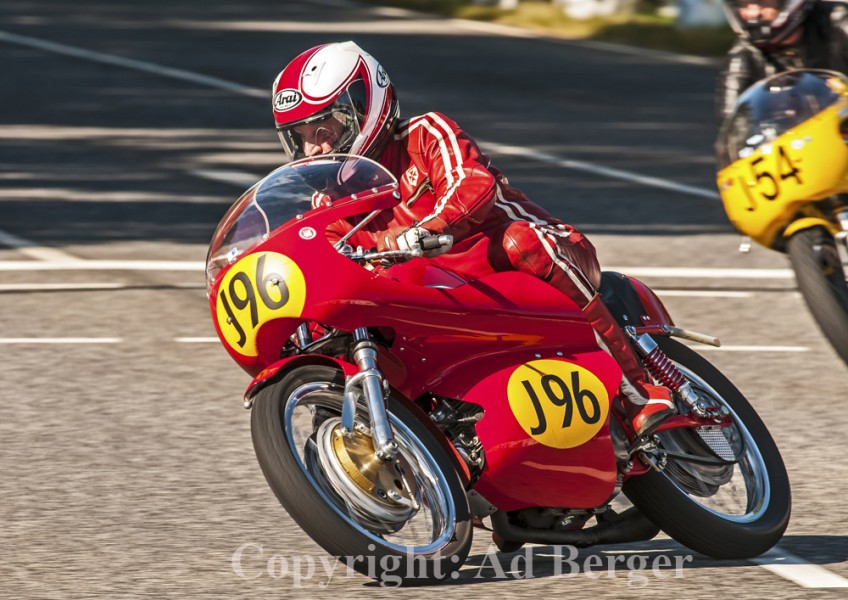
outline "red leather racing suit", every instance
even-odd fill
[[[440,113],[429,113],[399,123],[393,138],[378,161],[397,177],[400,184],[401,202],[389,215],[387,210],[352,237],[350,243],[355,246],[385,249],[388,245],[385,239],[386,232],[399,233],[413,226],[423,227],[433,234],[449,233],[455,237],[451,252],[432,258],[435,264],[468,278],[474,279],[497,271],[516,270],[530,274],[552,284],[568,296],[582,309],[594,295],[601,279],[594,247],[580,232],[553,217],[508,183],[506,178],[479,149],[475,142],[450,119]],[[330,228],[330,238],[340,237],[352,228],[351,222],[341,221]]]

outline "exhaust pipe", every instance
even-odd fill
[[[597,516],[599,523],[591,527],[572,531],[558,531],[546,529],[534,529],[524,528],[510,523],[507,514],[503,511],[494,512],[491,516],[494,532],[504,540],[512,542],[551,545],[571,545],[577,547],[587,547],[601,544],[626,543],[649,540],[656,536],[660,529],[633,506],[621,513],[616,513],[610,510]]]

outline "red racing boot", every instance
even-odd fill
[[[637,435],[641,437],[650,435],[657,427],[677,411],[672,399],[672,393],[669,388],[652,384],[642,383],[633,384],[623,375],[621,386],[627,416],[631,423]]]
[[[599,294],[595,294],[583,310],[595,332],[601,345],[621,366],[623,373],[621,385],[622,399],[627,415],[637,435],[641,437],[650,435],[661,423],[677,412],[670,388],[650,383],[651,379],[623,331],[609,311]]]

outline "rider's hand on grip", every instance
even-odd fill
[[[399,250],[410,251],[414,250],[417,248],[422,248],[420,241],[430,235],[430,232],[423,228],[419,227],[413,227],[403,231],[396,236],[396,242]]]
[[[399,250],[407,252],[423,251],[423,256],[432,257],[445,253],[451,248],[454,239],[449,235],[433,235],[423,227],[412,227],[399,231],[392,229],[384,233],[381,241],[378,245],[378,250]]]

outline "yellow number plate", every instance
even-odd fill
[[[232,267],[224,277],[219,288],[216,313],[219,327],[227,343],[235,350],[245,356],[258,356],[256,336],[260,326],[271,320],[282,317],[300,317],[305,303],[306,285],[302,271],[288,256],[272,252],[261,252],[246,256]]]
[[[605,386],[594,373],[578,365],[563,361],[543,359],[529,362],[519,367],[511,376],[508,383],[508,398],[513,414],[526,433],[543,445],[562,449],[580,446],[594,437],[605,423],[609,409],[609,398]]]

